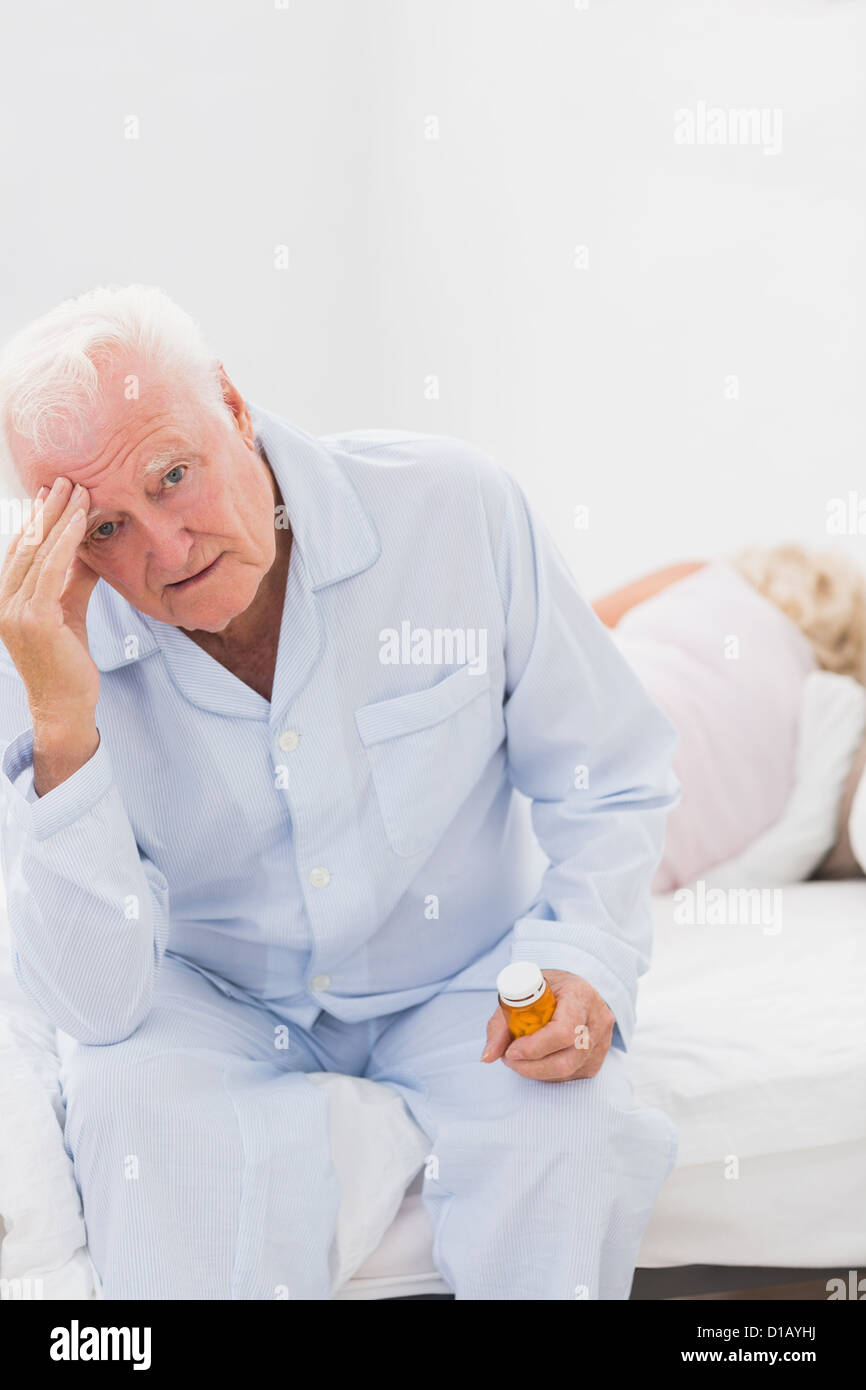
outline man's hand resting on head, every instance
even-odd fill
[[[522,1076],[545,1081],[561,1081],[594,1076],[600,1071],[611,1042],[616,1020],[608,1005],[588,982],[573,973],[560,970],[542,970],[543,975],[556,999],[556,1008],[550,1022],[533,1034],[513,1040],[502,1008],[499,1004],[487,1024],[487,1044],[481,1061],[492,1062],[501,1058],[505,1064]]]
[[[91,758],[101,742],[94,717],[100,684],[99,670],[90,656],[86,623],[87,605],[100,576],[80,559],[77,553],[85,535],[89,495],[86,489],[59,475],[51,489],[40,488],[31,520],[13,537],[0,570],[0,636],[25,686],[32,718],[34,789],[39,798],[70,777]]]

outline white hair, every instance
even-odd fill
[[[218,359],[209,350],[198,324],[160,288],[140,284],[102,286],[63,302],[25,327],[7,342],[0,357],[0,466],[3,490],[24,493],[21,479],[17,476],[9,446],[9,434],[12,430],[39,454],[68,453],[103,403],[99,373],[125,357],[139,365],[149,365],[196,394],[205,408],[230,423],[232,416],[223,398],[217,371]]]

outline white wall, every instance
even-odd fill
[[[791,536],[825,546],[827,499],[866,489],[862,396],[866,5],[851,0],[587,0],[432,0],[291,0],[284,11],[248,0],[158,0],[145,6],[88,1],[26,5],[7,13],[0,71],[4,186],[1,336],[63,297],[102,282],[140,280],[161,284],[200,319],[244,394],[316,433],[370,424],[465,435],[497,455],[522,480],[591,594],[655,565]],[[781,109],[781,150],[677,144],[675,111],[707,107]],[[274,269],[274,246],[289,245],[289,270]],[[140,139],[124,139],[126,116],[140,119]],[[588,505],[589,529],[575,530],[573,511]],[[860,556],[866,539],[853,534],[840,542]],[[586,247],[587,268],[574,267],[576,246]]]

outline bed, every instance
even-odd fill
[[[792,883],[736,909],[733,888],[722,906],[726,924],[712,925],[705,889],[654,897],[654,959],[638,990],[638,1022],[631,1053],[635,1102],[662,1107],[679,1126],[679,1153],[642,1240],[637,1271],[724,1267],[843,1271],[866,1264],[866,881]],[[98,1277],[87,1252],[86,1231],[70,1158],[63,1143],[56,1037],[50,1024],[22,995],[12,975],[5,939],[0,956],[0,1279],[0,1297],[101,1298]],[[432,1235],[421,1196],[426,1145],[395,1092],[380,1083],[323,1073],[313,1079],[329,1091],[333,1154],[341,1185],[340,1219],[333,1259],[335,1300],[448,1296],[450,1291],[431,1263]]]

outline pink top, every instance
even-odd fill
[[[653,881],[653,892],[666,892],[693,881],[714,866],[734,856],[780,817],[792,788],[799,717],[805,677],[817,666],[810,643],[795,624],[724,561],[714,561],[628,611],[611,634],[651,696],[674,723],[680,736],[674,767],[683,787],[682,799],[668,817],[664,854]]]

